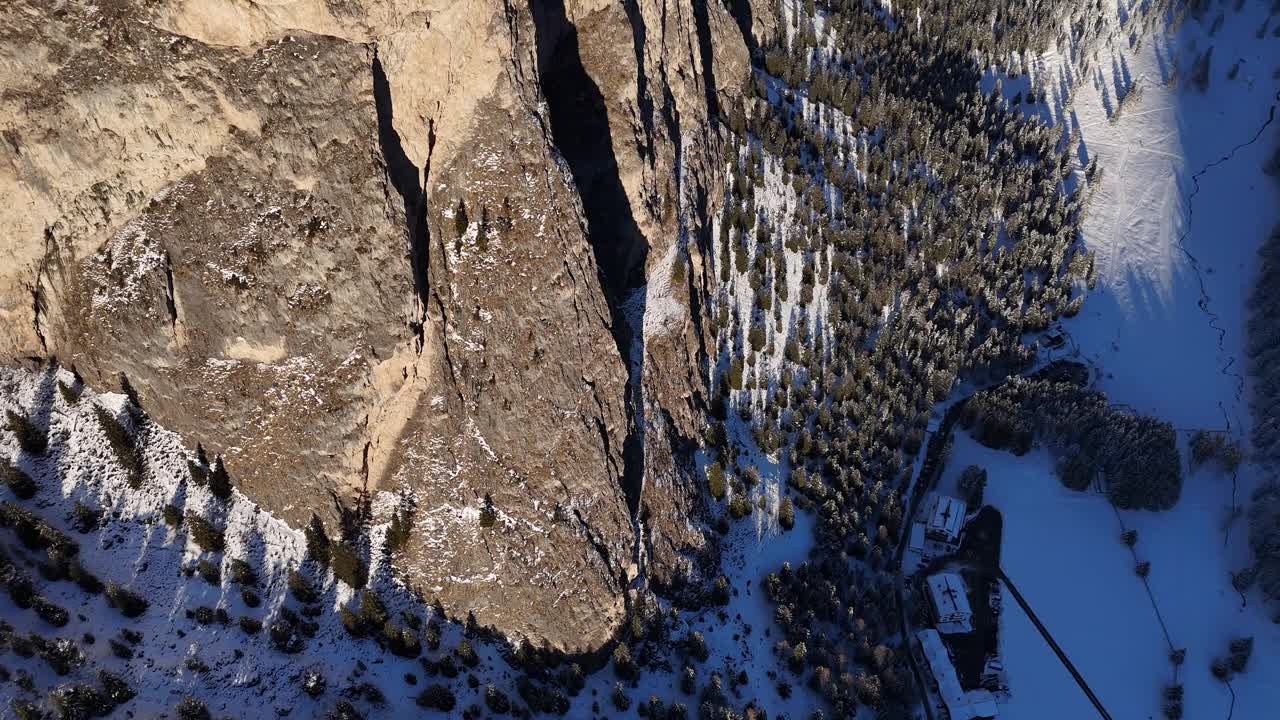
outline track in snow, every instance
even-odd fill
[[[1220,316],[1209,308],[1211,298],[1207,291],[1202,269],[1199,260],[1186,246],[1185,242],[1190,234],[1194,213],[1194,200],[1201,190],[1200,178],[1210,170],[1232,159],[1238,151],[1257,142],[1265,131],[1274,122],[1277,106],[1280,102],[1280,90],[1276,94],[1276,101],[1271,105],[1267,118],[1251,139],[1234,147],[1224,156],[1208,164],[1191,176],[1194,188],[1186,199],[1187,212],[1185,228],[1174,243],[1188,259],[1196,275],[1200,293],[1197,305],[1208,318],[1208,325],[1218,333],[1218,346],[1221,353],[1226,353],[1225,342],[1226,330],[1219,325]],[[1221,368],[1221,373],[1235,379],[1237,403],[1242,400],[1244,388],[1244,377],[1234,367],[1236,360],[1235,355],[1228,355],[1226,364]],[[1223,415],[1227,430],[1232,430],[1230,416],[1221,400],[1217,403]]]

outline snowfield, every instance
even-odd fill
[[[1176,678],[1185,688],[1186,718],[1227,718],[1235,691],[1235,718],[1265,718],[1280,701],[1280,631],[1266,614],[1254,591],[1245,605],[1230,585],[1228,573],[1246,566],[1249,557],[1242,526],[1237,526],[1225,543],[1220,521],[1231,499],[1231,478],[1204,466],[1188,474],[1179,505],[1166,512],[1115,511],[1102,494],[1071,492],[1057,480],[1049,453],[1040,447],[1021,457],[981,446],[967,433],[957,431],[940,489],[954,488],[963,469],[973,463],[989,470],[985,501],[1003,513],[1002,566],[1114,719],[1160,717],[1162,690],[1176,681],[1169,659],[1170,646],[1187,649],[1186,660]],[[1074,720],[1098,714],[1007,591],[1004,595],[1000,645],[1012,694],[1001,715],[1014,720]],[[1208,672],[1211,660],[1225,655],[1231,637],[1254,635],[1254,652],[1246,672],[1233,678],[1230,689]],[[1137,559],[1151,562],[1150,597],[1135,570],[1135,558],[1120,540],[1123,528],[1138,531]]]
[[[1082,315],[1066,324],[1085,355],[1106,371],[1102,387],[1113,399],[1170,420],[1177,426],[1239,430],[1249,422],[1242,384],[1243,305],[1255,279],[1256,251],[1280,218],[1280,186],[1261,169],[1280,136],[1275,125],[1263,129],[1280,98],[1280,38],[1254,36],[1267,16],[1263,3],[1250,3],[1239,13],[1228,13],[1221,29],[1210,39],[1199,22],[1188,18],[1175,36],[1150,38],[1135,51],[1120,50],[1142,90],[1138,103],[1128,106],[1115,123],[1106,118],[1107,98],[1094,84],[1085,84],[1075,96],[1072,115],[1090,157],[1096,157],[1104,176],[1085,223],[1085,245],[1096,254],[1097,288],[1088,295]],[[1210,85],[1202,95],[1185,80],[1197,52],[1214,47]],[[1241,66],[1234,81],[1225,76],[1238,58]],[[1172,76],[1175,61],[1178,76],[1168,85],[1161,79]]]

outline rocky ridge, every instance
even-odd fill
[[[14,201],[1,210],[10,232],[0,246],[0,355],[56,356],[102,388],[124,372],[156,420],[223,455],[241,490],[297,527],[315,512],[331,523],[360,516],[374,492],[393,492],[414,508],[414,532],[397,569],[408,585],[511,636],[569,651],[594,650],[607,642],[626,615],[628,585],[642,577],[672,590],[715,569],[715,548],[701,521],[702,492],[689,473],[707,399],[704,306],[714,284],[701,260],[723,187],[718,108],[742,89],[752,37],[769,31],[747,3],[636,0],[502,3],[390,0],[71,2],[58,5],[16,0],[0,12],[0,185]],[[491,528],[478,521],[487,504],[498,518]]]

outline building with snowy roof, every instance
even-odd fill
[[[925,629],[917,633],[920,649],[930,670],[938,694],[946,709],[949,720],[990,720],[998,717],[998,708],[994,697],[988,690],[976,690],[966,691],[962,689],[950,655],[938,632],[933,629]]]
[[[934,492],[930,497],[926,506],[925,527],[925,535],[927,539],[952,545],[958,544],[967,509],[966,503],[960,499]]]
[[[929,577],[926,583],[936,622],[936,627],[939,632],[945,634],[965,633],[972,632],[972,611],[967,595],[967,587],[962,577],[955,573],[939,573]]]
[[[958,548],[967,508],[965,502],[960,499],[936,493],[931,493],[924,504],[922,511],[913,522],[909,536],[909,548],[918,555],[921,561],[926,563],[936,558],[954,553]]]

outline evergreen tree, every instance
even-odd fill
[[[208,476],[208,487],[212,495],[217,498],[224,501],[230,498],[232,493],[232,484],[224,463],[223,459],[220,455],[215,458],[214,464]]]
[[[48,448],[47,434],[39,429],[27,416],[10,410],[6,410],[6,420],[5,429],[15,436],[22,451],[31,455],[43,456]]]
[[[185,521],[193,541],[203,550],[209,552],[221,552],[225,547],[225,533],[203,517],[193,511],[186,511]]]
[[[790,497],[783,497],[779,508],[778,515],[779,525],[785,530],[791,530],[794,526],[795,517],[793,504]]]
[[[325,567],[329,565],[331,557],[331,544],[323,522],[314,512],[304,532],[306,540],[306,555],[308,559],[313,560]]]
[[[482,206],[482,212],[477,234],[477,248],[482,252],[488,251],[489,216],[488,215],[487,206]]]
[[[142,481],[142,456],[136,438],[110,412],[98,405],[93,405],[95,416],[121,466],[126,472],[128,485],[133,489],[140,489]]]
[[[969,465],[962,473],[959,483],[959,487],[964,496],[970,508],[979,508],[983,503],[983,498],[985,487],[987,483],[987,470],[975,465]]]
[[[127,397],[129,404],[129,410],[131,414],[136,412],[140,413],[142,407],[138,393],[127,376],[124,372],[120,372],[118,376],[121,392]]]
[[[464,198],[460,198],[455,213],[454,222],[455,220],[455,235],[459,250],[461,247],[462,239],[469,227],[469,220]]]
[[[369,570],[354,548],[345,542],[338,542],[330,545],[330,551],[331,555],[330,566],[336,578],[355,589],[363,588],[367,583]]]
[[[491,495],[487,492],[484,496],[482,506],[480,512],[479,523],[482,528],[490,528],[495,525],[497,518],[497,513]]]
[[[5,484],[17,498],[24,500],[31,499],[36,493],[38,488],[34,480],[25,472],[16,466],[12,465],[7,459],[0,457],[0,483]]]
[[[411,535],[413,523],[412,513],[405,509],[399,509],[393,515],[385,536],[384,548],[391,553],[397,552],[404,547]]]
[[[436,710],[447,713],[454,709],[456,702],[455,694],[447,686],[440,684],[433,684],[426,687],[416,698],[416,703],[423,708]]]
[[[726,482],[723,469],[719,462],[715,462],[708,465],[706,469],[706,476],[708,485],[708,489],[713,498],[717,500],[722,500],[726,493]]]

